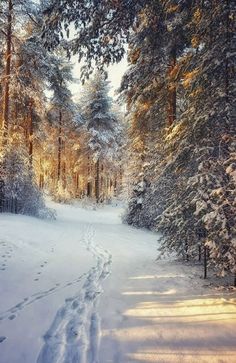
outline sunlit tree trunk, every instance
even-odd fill
[[[2,102],[2,119],[1,130],[2,140],[0,140],[1,144],[0,146],[4,147],[8,141],[8,135],[9,113],[9,90],[10,86],[11,64],[11,58],[12,36],[12,15],[13,7],[12,0],[8,0],[8,14],[7,18],[6,41],[5,64],[5,69],[4,86]],[[0,212],[4,211],[5,206],[4,185],[4,181],[2,175],[4,172],[4,164],[0,164]]]
[[[59,182],[61,179],[61,165],[62,147],[62,113],[60,109],[59,114],[59,127],[58,144],[58,155],[57,172],[57,181]]]
[[[64,160],[63,165],[62,171],[63,173],[63,178],[62,176],[63,182],[63,187],[65,190],[67,186],[66,183],[67,185],[66,180],[66,163]]]

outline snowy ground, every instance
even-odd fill
[[[155,261],[158,236],[150,232],[137,230],[121,224],[120,218],[121,208],[109,206],[98,210],[84,209],[73,206],[53,205],[57,209],[58,217],[56,221],[44,221],[24,216],[0,215],[0,363],[127,363],[131,362],[186,363],[236,363],[236,301],[234,293],[225,293],[204,287],[202,282],[195,274],[195,270],[173,261]]]

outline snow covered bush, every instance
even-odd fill
[[[53,191],[51,193],[53,200],[60,203],[69,203],[72,201],[73,197],[73,196],[68,190],[68,189],[63,186],[63,182],[59,181],[57,184],[57,188]]]
[[[42,218],[55,218],[55,213],[46,207],[44,201],[43,196],[36,183],[33,172],[29,164],[28,156],[23,148],[19,147],[8,147],[7,151],[3,157],[2,161],[3,179],[3,211],[6,212],[16,213],[34,216]]]

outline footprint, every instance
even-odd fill
[[[40,272],[36,273],[39,275],[42,273]]]
[[[33,280],[35,281],[39,281],[39,279],[37,278],[35,279]]]
[[[6,337],[4,336],[0,336],[0,343],[2,343],[5,339],[6,341]]]
[[[22,302],[21,302],[17,304],[16,303],[15,308],[20,308],[22,306]]]
[[[65,302],[69,302],[73,301],[73,298],[67,298],[66,297]]]
[[[76,309],[78,307],[79,303],[77,301],[73,301],[72,306],[73,309]]]
[[[10,320],[14,320],[16,317],[16,315],[14,314],[11,315],[7,318]]]
[[[36,300],[39,300],[43,298],[44,296],[43,295],[41,296],[36,297]]]

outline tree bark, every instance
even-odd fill
[[[2,122],[0,132],[1,130],[1,137],[0,141],[3,148],[7,144],[8,140],[8,135],[9,113],[9,92],[10,86],[11,64],[11,57],[12,35],[12,13],[13,7],[12,0],[8,0],[8,14],[7,19],[6,40],[5,67],[4,88],[2,102]],[[5,205],[4,182],[1,174],[0,176],[0,211],[4,212]],[[1,173],[4,172],[4,164],[0,165]]]
[[[225,23],[226,29],[226,36],[227,52],[231,51],[230,50],[230,9],[229,0],[226,0],[226,13],[225,15],[226,19]],[[229,61],[226,54],[225,59],[225,85],[226,101],[228,104],[229,100],[229,79],[230,81],[229,72]]]
[[[10,82],[11,68],[11,64],[12,32],[12,13],[13,7],[12,0],[8,0],[8,6],[7,27],[7,36],[6,41],[7,39],[7,45],[5,59],[6,59],[5,70],[4,95],[3,93],[3,110],[2,127],[3,131],[4,143],[8,142],[7,141],[8,132],[9,120],[9,96]]]
[[[207,277],[207,248],[208,247],[204,246],[204,279],[208,278]]]
[[[33,106],[32,101],[30,101],[29,110],[28,130],[29,140],[29,160],[31,168],[32,168],[33,158]]]
[[[95,193],[96,203],[99,203],[100,197],[99,183],[100,179],[100,164],[99,159],[98,159],[95,165],[96,172],[95,181]]]
[[[63,175],[63,179],[62,177],[63,181],[63,187],[65,190],[67,185],[66,184],[66,163],[64,160],[63,165],[63,169],[62,167]]]
[[[62,113],[63,112],[59,111],[59,127],[58,144],[58,159],[57,176],[57,181],[59,182],[61,179],[61,162],[62,146]]]

